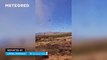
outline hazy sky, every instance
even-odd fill
[[[107,36],[107,0],[72,0],[72,17],[73,27],[72,25],[73,29],[73,36],[78,37],[100,37],[98,36],[102,37],[100,36],[104,37],[102,36]]]
[[[68,32],[70,31],[71,33],[71,0],[0,0],[0,38],[8,36],[11,36],[26,35],[34,34],[38,32],[62,32],[60,31]],[[6,3],[26,3],[30,4],[30,8],[5,8],[4,5]]]
[[[71,7],[72,9],[71,4],[71,0],[36,0],[36,25],[38,26],[37,29],[39,31],[50,31],[51,33],[51,31],[66,32],[71,32]]]

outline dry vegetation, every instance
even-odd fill
[[[36,46],[35,44],[36,51],[47,51],[49,54],[49,60],[73,60],[71,59],[72,57],[72,45],[71,41],[72,37],[71,35],[73,34],[69,33],[59,33],[61,34],[57,33],[59,34],[55,33],[57,34],[51,34],[37,35],[36,38]]]

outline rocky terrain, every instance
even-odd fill
[[[39,34],[41,35],[37,34],[39,35],[36,35],[36,38],[35,43],[36,41],[35,46],[35,50],[38,51],[45,51],[49,53],[49,58],[47,59],[52,60],[72,60],[72,41],[71,43],[72,39],[72,33],[68,32],[54,33],[50,32],[52,33]]]

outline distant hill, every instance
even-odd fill
[[[39,37],[43,38],[44,36],[44,38],[49,37],[61,37],[68,36],[72,36],[72,33],[70,32],[46,32],[44,33],[38,33],[36,34],[36,38],[41,38]]]
[[[41,33],[36,33],[36,35],[47,35],[58,34],[70,33],[72,32],[43,32]]]

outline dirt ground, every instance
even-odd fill
[[[39,39],[37,35],[36,40],[35,50],[38,51],[45,51],[49,53],[49,60],[72,60],[72,41],[71,43],[72,39],[72,36],[68,34],[69,35],[65,34],[62,34],[58,35],[57,33],[57,36],[53,35],[51,35],[45,36],[47,35],[43,36],[43,34],[41,38],[39,34]]]

